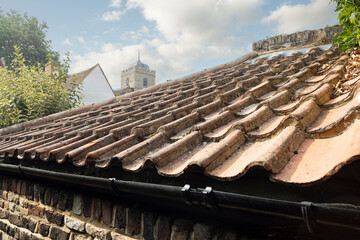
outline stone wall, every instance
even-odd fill
[[[337,25],[333,26],[315,30],[311,30],[301,31],[290,34],[284,34],[272,37],[262,40],[255,42],[253,42],[252,47],[253,51],[258,52],[266,52],[276,50],[292,48],[311,45],[315,46],[318,45],[322,45],[332,43],[335,34],[342,32],[342,27]]]
[[[102,194],[93,195],[83,192],[74,192],[68,189],[12,177],[0,176],[0,238],[5,239],[35,240],[40,239],[67,240],[114,240],[147,239],[236,239],[240,236],[238,232],[220,225],[222,223],[200,221],[195,218],[188,218],[171,216],[137,206],[132,203],[122,203],[114,198],[104,198]]]
[[[129,87],[136,89],[135,90],[141,89],[145,88],[143,86],[143,79],[146,78],[147,80],[147,87],[155,86],[155,82],[156,74],[154,70],[146,69],[143,68],[136,65],[134,66],[129,68],[121,72],[121,88],[125,88],[128,87],[127,84],[127,79],[129,83]]]
[[[113,90],[113,92],[115,96],[119,96],[123,95],[127,93],[134,92],[134,88],[121,88]]]

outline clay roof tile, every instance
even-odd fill
[[[6,128],[0,130],[0,156],[29,160],[56,161],[60,164],[66,161],[71,162],[75,165],[99,168],[109,168],[116,165],[127,171],[136,172],[146,169],[153,169],[160,175],[176,177],[196,168],[210,177],[229,181],[240,177],[254,167],[261,167],[269,171],[271,180],[297,184],[301,184],[321,181],[334,175],[341,167],[358,159],[360,155],[358,144],[359,122],[357,116],[360,105],[359,99],[360,77],[356,75],[349,76],[349,69],[345,67],[352,58],[349,54],[341,54],[333,47],[327,50],[312,48],[305,55],[297,52],[286,56],[279,54],[269,59],[259,58],[252,63],[247,61],[256,55],[251,54],[230,63],[202,71],[174,81],[161,84],[145,90],[136,91],[117,98],[67,111]]]

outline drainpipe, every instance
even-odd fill
[[[354,206],[351,208],[340,207],[328,204],[322,204],[310,202],[297,202],[266,198],[233,193],[214,190],[210,187],[192,189],[189,184],[182,187],[148,183],[135,182],[118,180],[114,178],[109,179],[89,176],[70,174],[38,169],[16,165],[0,163],[0,172],[28,178],[54,182],[60,184],[65,184],[98,192],[98,191],[122,197],[130,197],[132,200],[137,199],[146,199],[159,201],[165,205],[173,202],[181,208],[184,203],[193,207],[199,207],[206,208],[210,211],[235,210],[283,218],[291,220],[303,221],[310,233],[315,233],[318,224],[324,225],[330,227],[339,227],[351,230],[360,231],[360,210]]]

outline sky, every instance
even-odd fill
[[[114,90],[121,86],[121,71],[137,61],[137,56],[139,49],[142,62],[148,64],[151,69],[156,71],[156,84],[181,77],[195,72],[231,61],[251,51],[252,42],[276,35],[320,28],[330,25],[337,24],[337,15],[334,11],[335,3],[324,0],[174,0],[65,0],[58,1],[43,0],[0,0],[0,8],[5,11],[14,10],[37,18],[41,22],[46,22],[48,26],[47,39],[51,40],[52,49],[59,52],[63,57],[68,50],[72,61],[70,72],[74,73],[85,70],[99,63],[103,69]]]

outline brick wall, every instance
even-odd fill
[[[101,198],[101,194],[95,196],[88,193],[75,192],[52,185],[6,176],[0,176],[0,234],[3,239],[15,239],[26,240],[45,239],[64,240],[68,239],[75,240],[89,240],[93,239],[106,240],[147,239],[238,239],[239,233],[227,228],[216,222],[205,222],[191,218],[170,216],[129,204],[121,204],[116,200]]]
[[[301,31],[290,34],[284,34],[257,41],[252,44],[253,51],[258,52],[266,52],[275,50],[286,49],[303,46],[314,45],[321,45],[328,44],[333,42],[334,36],[336,33],[340,33],[342,30],[342,26],[334,25],[336,26],[326,27],[321,29]]]

